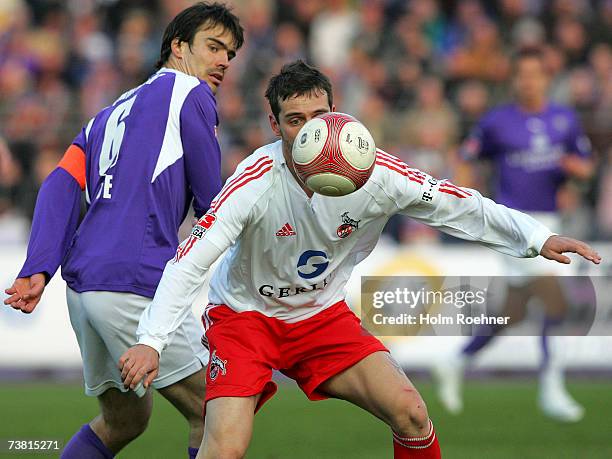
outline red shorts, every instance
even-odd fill
[[[245,397],[262,393],[257,410],[276,393],[277,387],[272,380],[272,373],[275,368],[294,380],[310,400],[321,400],[329,397],[318,389],[322,383],[373,353],[379,351],[388,351],[386,347],[360,325],[360,321],[345,302],[341,301],[308,319],[294,323],[287,323],[254,311],[238,313],[224,305],[208,305],[203,318],[206,330],[205,334],[211,354],[206,374],[207,382],[205,401],[220,397]]]

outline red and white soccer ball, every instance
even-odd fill
[[[365,126],[351,116],[343,113],[331,112],[312,119],[303,126],[295,138],[292,150],[292,157],[296,172],[299,177],[306,186],[314,192],[329,196],[342,196],[354,192],[365,184],[372,172],[376,157],[376,149],[374,141],[370,133]]]

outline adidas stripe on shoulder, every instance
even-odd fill
[[[271,156],[266,155],[262,155],[254,161],[249,161],[251,164],[244,167],[239,167],[234,175],[228,179],[221,191],[212,202],[210,210],[214,212],[218,211],[225,202],[233,195],[246,188],[250,190],[253,186],[262,184],[262,178],[272,170],[274,162]],[[265,182],[263,188],[265,189]],[[258,188],[261,189],[260,185]]]

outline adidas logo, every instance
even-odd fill
[[[294,236],[297,234],[289,223],[286,223],[283,227],[276,232],[276,237]]]

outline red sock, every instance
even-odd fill
[[[440,459],[441,455],[439,443],[430,419],[429,424],[429,432],[427,436],[419,437],[402,437],[393,432],[394,459]]]

